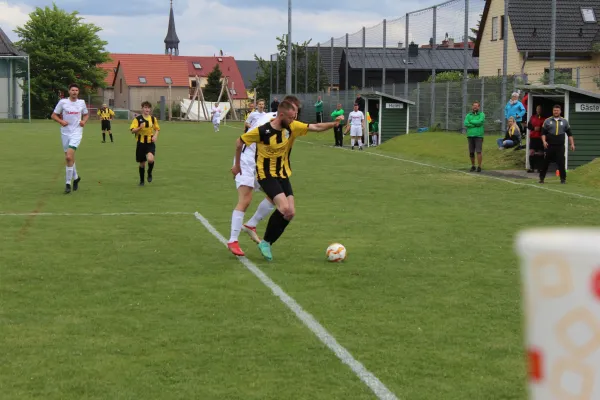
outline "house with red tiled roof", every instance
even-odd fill
[[[228,77],[228,87],[230,95],[236,108],[244,108],[247,96],[243,78],[233,57],[229,56],[183,56],[152,54],[132,54],[110,53],[110,61],[99,66],[107,71],[105,82],[107,87],[99,93],[103,98],[103,102],[114,108],[122,108],[134,110],[141,101],[148,100],[154,104],[160,100],[160,96],[176,101],[183,99],[189,99],[195,91],[198,76],[202,88],[206,85],[208,75],[218,63],[224,77]],[[172,82],[170,97],[168,92],[169,82]]]

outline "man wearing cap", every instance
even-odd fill
[[[113,142],[113,136],[111,130],[111,121],[115,115],[114,111],[108,108],[106,104],[102,104],[102,107],[98,110],[97,114],[101,120],[102,138],[103,138],[102,143],[106,142],[106,133],[108,131],[111,142]]]

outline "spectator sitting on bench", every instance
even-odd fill
[[[508,122],[508,126],[507,131],[503,139],[498,139],[497,143],[500,150],[516,147],[520,144],[521,140],[521,133],[514,117],[509,117]]]

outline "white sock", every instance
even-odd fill
[[[76,179],[74,180],[78,179],[78,174],[77,172],[75,163],[74,162],[73,169],[73,179]]]
[[[67,165],[66,170],[66,183],[70,185],[73,178],[74,167],[68,167]]]
[[[265,198],[259,205],[255,213],[252,217],[245,225],[252,227],[257,227],[258,223],[271,213],[275,207],[273,204],[272,204]]]
[[[362,145],[362,141],[360,138],[358,141],[358,146],[361,147],[362,147],[363,143]]]
[[[244,215],[245,213],[241,211],[235,210],[234,210],[232,214],[231,229],[231,234],[230,238],[229,243],[233,242],[238,241],[238,240],[243,222]]]

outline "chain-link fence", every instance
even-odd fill
[[[309,112],[318,95],[322,96],[325,103],[334,108],[339,100],[347,110],[351,108],[357,91],[377,91],[414,101],[416,105],[411,110],[410,128],[431,127],[452,130],[462,130],[462,120],[475,100],[482,101],[490,129],[503,130],[506,122],[503,115],[505,105],[518,82],[548,84],[548,71],[515,77],[506,75],[503,67],[499,66],[499,76],[479,78],[479,59],[473,56],[478,29],[485,5],[485,0],[451,0],[432,7],[408,13],[399,18],[383,21],[375,26],[363,28],[357,32],[315,44],[298,42],[292,44],[292,93],[306,100],[303,112]],[[600,87],[598,66],[587,67],[583,66],[556,70],[554,83],[562,83],[587,89]],[[286,48],[281,46],[278,54],[271,55],[270,102],[275,97],[281,98],[285,95],[286,69]]]

